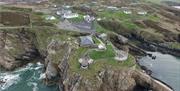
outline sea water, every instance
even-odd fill
[[[56,86],[47,86],[44,84],[43,83],[42,79],[43,79],[45,75],[44,76],[42,69],[43,71],[43,63],[42,65],[39,61],[38,63],[30,63],[26,66],[15,70],[16,71],[9,72],[0,70],[0,79],[1,81],[5,81],[5,83],[1,84],[0,85],[0,91],[58,91],[58,87]]]
[[[171,55],[159,53],[160,52],[149,52],[152,54],[157,57],[155,58],[157,59],[153,60],[149,57],[144,57],[139,61],[141,66],[142,65],[145,66],[152,71],[152,76],[164,82],[170,86],[176,91],[180,91],[180,58],[175,57]]]

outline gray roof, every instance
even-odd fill
[[[82,61],[81,66],[85,67],[89,65],[89,60],[91,59],[87,56],[86,56],[82,58]]]
[[[94,42],[91,36],[82,36],[84,37],[80,37],[80,43],[82,46],[87,45],[93,45],[94,43]]]
[[[86,60],[84,59],[81,64],[81,66],[85,67],[89,65],[88,60]]]

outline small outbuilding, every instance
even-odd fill
[[[145,11],[140,11],[136,13],[139,15],[147,15],[147,12]]]
[[[122,11],[126,14],[132,14],[132,11],[128,10],[127,10]]]
[[[89,65],[93,63],[93,61],[90,57],[86,55],[86,56],[83,57],[79,59],[79,62],[82,69],[86,69],[90,66]]]
[[[56,17],[54,16],[48,16],[44,19],[49,20],[56,20]]]
[[[67,13],[63,14],[62,18],[68,19],[75,18],[79,17],[79,14],[75,13]]]
[[[84,19],[85,21],[90,23],[91,22],[95,20],[95,17],[93,16],[87,15],[83,17],[85,18]]]
[[[119,8],[112,6],[107,6],[107,9],[110,10],[115,11],[119,10]]]

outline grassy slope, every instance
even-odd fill
[[[99,58],[95,60],[94,59],[94,63],[90,65],[89,69],[88,70],[80,69],[80,65],[78,61],[79,57],[85,53],[83,52],[85,52],[89,49],[84,48],[80,48],[76,50],[70,58],[69,65],[70,63],[70,68],[69,72],[72,74],[74,73],[78,73],[82,75],[84,77],[91,80],[94,80],[94,76],[97,75],[98,71],[100,71],[106,67],[108,67],[106,66],[113,68],[111,69],[115,69],[127,67],[131,67],[135,64],[135,60],[133,56],[131,55],[129,55],[129,57],[126,61],[122,62],[120,62],[116,61],[113,57],[106,57],[99,59],[100,56],[95,56]],[[98,54],[96,55],[100,55],[102,54]],[[107,54],[109,53],[104,53]]]
[[[155,3],[159,3],[159,5],[161,1],[169,1],[167,0],[145,0],[148,1]],[[171,1],[180,2],[180,0],[168,0]]]
[[[93,50],[89,53],[90,57],[95,60],[106,58],[111,58],[115,57],[115,53],[113,47],[111,45],[107,45],[107,50],[103,51],[99,51]]]

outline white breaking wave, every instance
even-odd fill
[[[0,79],[3,81],[5,81],[5,83],[1,85],[0,89],[4,90],[13,85],[13,84],[17,84],[20,80],[19,74],[5,74],[4,76],[0,76]]]
[[[37,62],[38,67],[39,66],[43,66],[43,64],[39,62]]]
[[[43,66],[44,65],[39,62],[38,61],[35,65],[31,63],[27,64],[25,67],[17,69],[17,70],[10,72],[6,72],[0,73],[0,81],[6,82],[2,84],[0,84],[0,91],[6,90],[7,89],[11,86],[17,84],[21,81],[21,79],[20,75],[21,75],[25,72],[29,70],[35,70],[33,71],[41,69]],[[37,83],[30,82],[26,85],[30,86],[34,86],[32,88],[32,91],[38,91]],[[30,80],[29,78],[29,81],[33,80],[37,80],[45,78],[44,77],[43,74],[45,73],[41,73],[38,77],[37,79],[35,76],[35,72]]]
[[[32,86],[33,86],[32,89],[32,91],[38,91],[39,88],[37,86],[38,84],[34,82],[28,82],[27,85],[31,87]]]
[[[46,77],[45,73],[41,73],[39,79],[40,80],[47,78]]]

